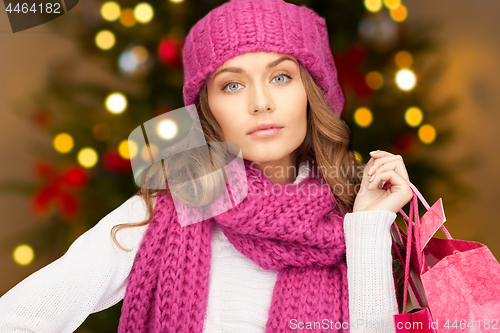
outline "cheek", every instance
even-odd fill
[[[301,88],[296,89],[293,94],[290,94],[286,101],[287,106],[286,109],[290,110],[291,119],[296,129],[301,131],[305,131],[307,127],[307,106],[308,102],[306,92],[302,85]]]
[[[215,119],[219,125],[224,135],[227,131],[227,124],[228,122],[223,105],[224,104],[219,96],[213,89],[217,89],[216,88],[209,86],[207,90],[208,104],[211,111]]]

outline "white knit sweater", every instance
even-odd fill
[[[24,279],[0,298],[0,332],[22,332],[59,333],[74,332],[90,314],[101,311],[116,304],[124,297],[130,271],[147,226],[123,229],[117,233],[117,239],[124,247],[134,249],[129,252],[122,251],[114,244],[110,236],[110,230],[115,224],[144,221],[146,216],[146,207],[142,197],[133,196],[98,222],[95,226],[76,239],[63,256]],[[398,313],[392,270],[390,227],[396,216],[395,212],[383,211],[367,211],[346,214],[344,220],[347,258],[349,298],[350,332],[394,332],[393,315]],[[212,233],[212,251],[208,300],[203,333],[236,332],[240,333],[264,332],[274,284],[277,277],[277,270],[264,270],[235,249],[215,223]],[[305,164],[300,164],[300,171],[295,183],[302,181],[308,171]],[[307,328],[308,322],[290,321],[290,329]],[[332,332],[336,331],[328,318],[323,318],[321,324],[328,322]]]

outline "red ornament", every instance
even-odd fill
[[[366,59],[366,50],[361,44],[354,44],[348,51],[343,54],[334,55],[335,63],[340,84],[346,93],[349,89],[354,91],[357,96],[363,98],[370,97],[373,92],[366,83],[365,76],[361,67]]]
[[[84,171],[81,167],[77,166],[75,166],[67,169],[61,176],[62,182],[70,186],[77,187],[82,187],[87,184],[88,179]]]
[[[182,51],[184,43],[184,38],[179,37],[173,34],[169,34],[161,39],[161,41],[158,47],[158,56],[161,62],[165,65],[172,68],[178,68],[182,67]]]
[[[35,171],[36,175],[45,180],[46,184],[33,194],[31,203],[32,209],[36,214],[45,216],[53,210],[57,209],[64,219],[70,220],[77,216],[79,210],[79,206],[75,195],[71,192],[70,188],[76,188],[84,186],[89,181],[84,169],[79,166],[71,166],[59,173],[49,161],[41,160],[35,166]]]
[[[103,159],[103,166],[107,171],[114,172],[130,172],[131,168],[131,164],[130,160],[126,159],[125,159],[119,155],[119,154],[116,150],[112,150],[105,153]]]

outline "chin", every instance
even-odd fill
[[[290,155],[294,150],[293,148],[289,153],[287,148],[286,152],[283,148],[277,149],[272,148],[266,149],[264,148],[254,152],[249,152],[245,154],[244,151],[242,154],[245,159],[255,163],[268,163],[276,161],[281,160]]]

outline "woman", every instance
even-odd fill
[[[390,227],[398,212],[413,196],[405,180],[409,179],[401,157],[382,151],[372,152],[370,161],[363,167],[349,151],[350,130],[340,118],[345,99],[339,86],[324,20],[311,10],[277,0],[233,0],[211,11],[190,30],[183,51],[185,81],[183,93],[186,106],[195,103],[207,142],[230,142],[240,146],[248,180],[248,195],[232,209],[198,223],[181,227],[169,192],[143,189],[75,241],[64,256],[25,279],[0,299],[0,332],[23,328],[38,332],[72,332],[92,313],[103,310],[124,299],[118,332],[285,332],[303,329],[314,331],[393,332],[392,316],[397,313],[391,255]],[[110,240],[108,231],[124,229]],[[260,123],[275,128],[257,131]],[[390,182],[391,187],[379,188],[380,182]],[[126,252],[121,243],[132,249]]]

